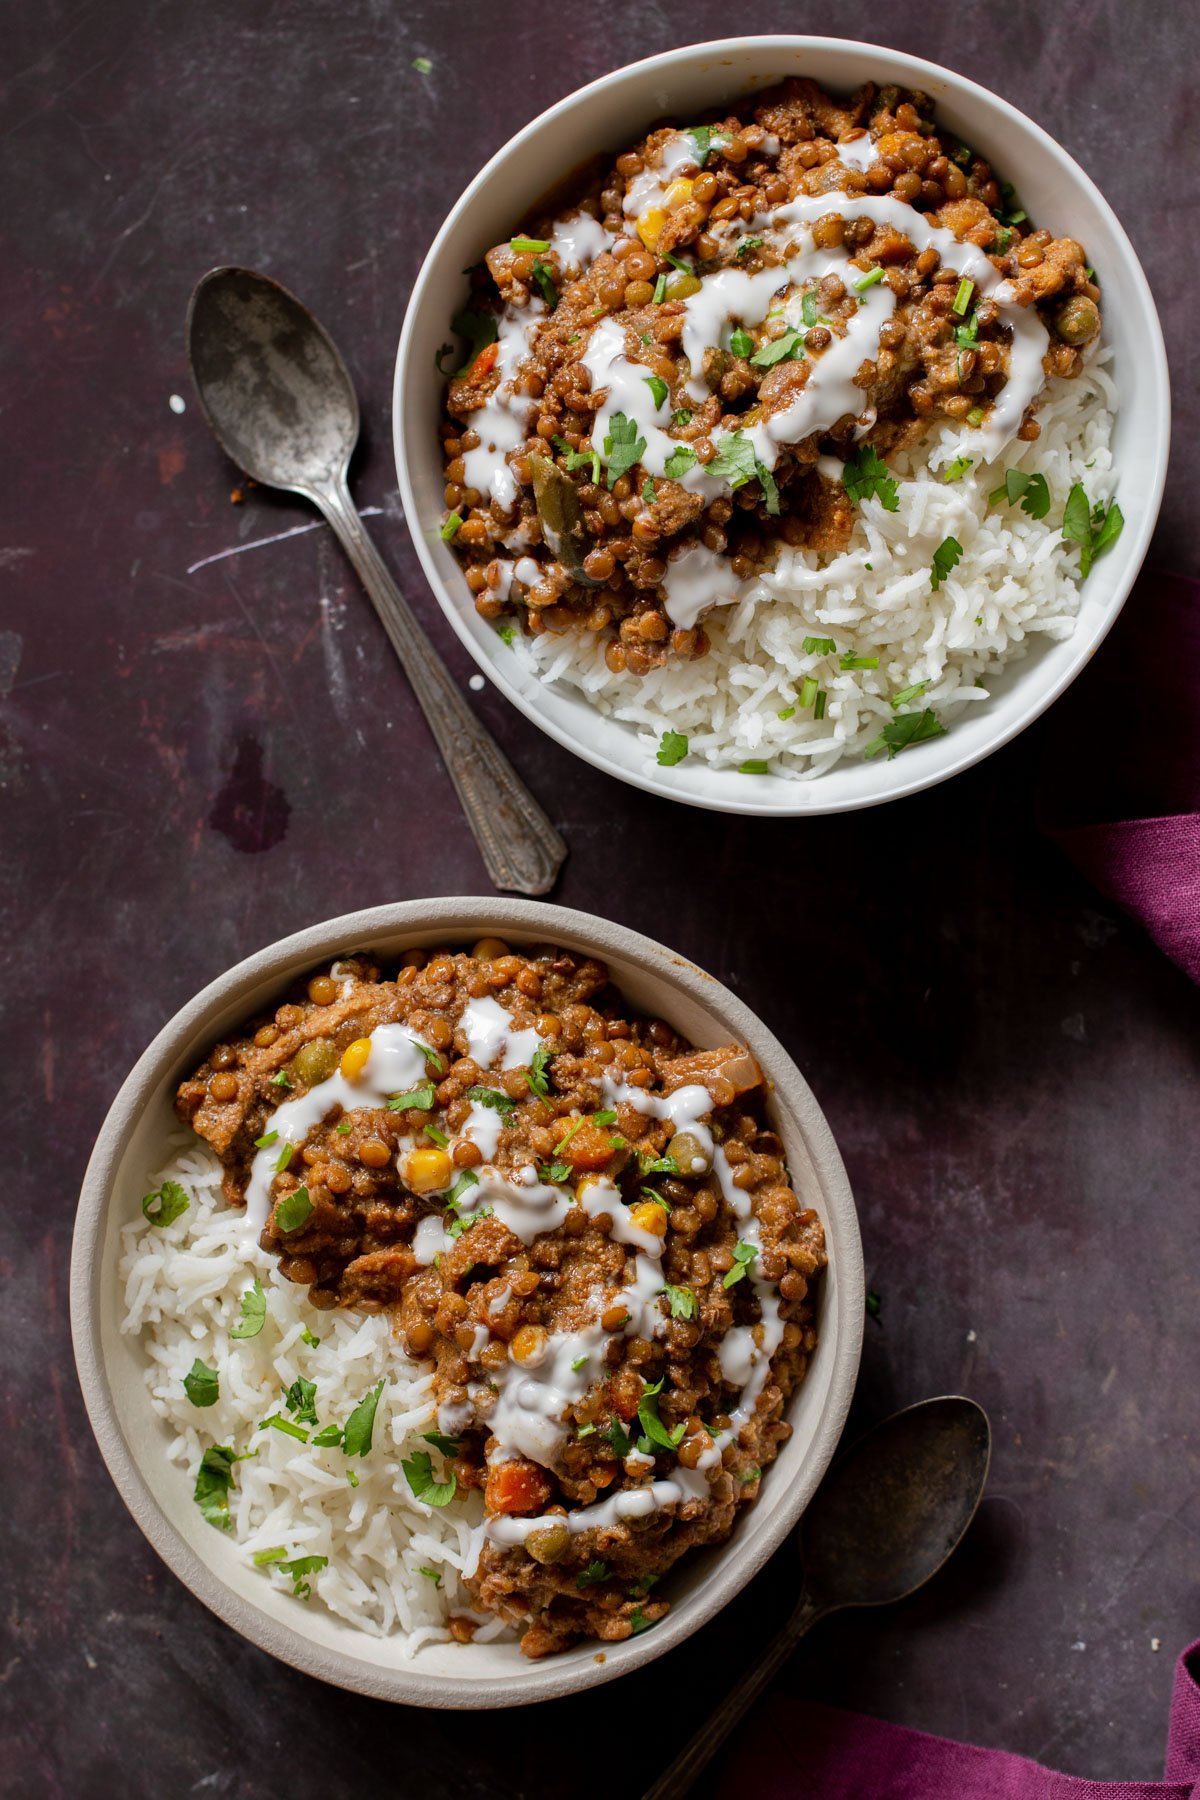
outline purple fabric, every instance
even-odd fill
[[[724,1762],[718,1800],[881,1800],[1200,1800],[1200,1639],[1181,1655],[1176,1669],[1164,1782],[1099,1782],[1053,1772],[1019,1755],[967,1745],[776,1693],[758,1712],[754,1734],[742,1731]]]
[[[1089,668],[1051,714],[1039,803],[1041,828],[1100,890],[1139,920],[1158,944],[1195,982],[1200,980],[1200,585],[1185,577],[1148,572],[1141,576],[1116,627]]]

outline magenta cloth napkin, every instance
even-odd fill
[[[1200,584],[1182,576],[1144,571],[1112,633],[1072,689],[1054,708],[1048,727],[1048,750],[1038,798],[1040,826],[1096,887],[1140,921],[1157,943],[1195,981],[1200,982]]]
[[[1200,1639],[1181,1655],[1176,1669],[1164,1782],[1098,1782],[1050,1771],[1019,1755],[976,1747],[778,1694],[757,1711],[755,1733],[742,1730],[724,1764],[718,1800],[905,1800],[1200,1800]]]

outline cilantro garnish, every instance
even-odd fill
[[[734,1264],[724,1275],[722,1286],[727,1289],[733,1286],[748,1273],[749,1266],[758,1256],[758,1246],[740,1241],[734,1248]]]
[[[298,1421],[316,1426],[318,1422],[314,1404],[316,1389],[315,1383],[301,1376],[285,1391],[285,1402],[292,1414]]]
[[[572,1361],[570,1367],[573,1372],[577,1372],[587,1365],[590,1359],[589,1354],[583,1354]]]
[[[491,1109],[498,1111],[507,1119],[516,1109],[516,1103],[506,1093],[480,1085],[474,1085],[467,1090],[467,1098]]]
[[[642,493],[643,500],[648,504],[653,504],[656,499],[656,489],[654,480],[648,476],[643,484]]]
[[[668,1299],[671,1318],[683,1320],[694,1320],[698,1313],[698,1301],[693,1291],[686,1287],[667,1285],[661,1290]]]
[[[467,1217],[460,1216],[453,1219],[447,1228],[448,1235],[451,1239],[456,1241],[465,1233],[481,1220],[492,1215],[493,1209],[489,1206],[485,1205]]]
[[[411,1458],[402,1459],[401,1466],[415,1499],[435,1507],[445,1506],[452,1501],[457,1490],[457,1477],[452,1469],[447,1482],[439,1483],[433,1478],[432,1459],[427,1451],[415,1452]]]
[[[717,128],[705,126],[687,128],[687,135],[691,137],[696,148],[698,166],[703,169],[711,150],[720,148],[730,141],[727,135],[720,132]]]
[[[666,296],[667,277],[665,271],[658,273],[652,293],[652,302],[657,305],[662,304]],[[652,341],[648,334],[643,337],[643,342]]]
[[[693,416],[692,410],[688,408],[681,408],[675,410],[672,415],[672,423],[678,426],[683,427],[691,423]]]
[[[931,709],[902,714],[885,726],[880,734],[865,747],[863,753],[866,758],[871,759],[886,749],[890,761],[905,747],[946,734],[946,730]]]
[[[515,627],[508,625],[501,625],[497,627],[497,634],[501,640],[506,646],[511,647],[515,642],[517,633]]]
[[[740,258],[754,249],[762,246],[764,240],[759,236],[746,236],[741,239],[737,245],[734,252],[735,258]]]
[[[663,1386],[663,1377],[657,1383],[646,1386],[638,1407],[638,1418],[647,1437],[655,1444],[663,1448],[674,1450],[680,1444],[686,1429],[686,1421],[682,1421],[672,1429],[668,1429],[660,1419],[658,1409],[658,1398]]]
[[[603,446],[607,467],[607,485],[611,491],[619,477],[637,463],[646,450],[646,440],[639,435],[636,422],[630,419],[622,412],[617,412],[612,417],[608,434],[604,437]]]
[[[948,484],[957,481],[972,467],[973,458],[964,456],[956,459],[947,467],[943,474],[943,482]]]
[[[955,343],[960,348],[972,348],[977,344],[979,323],[977,311],[971,317],[968,322],[955,328]]]
[[[843,670],[868,670],[877,669],[879,665],[879,657],[872,655],[859,655],[852,652],[846,652],[840,659],[840,665]]]
[[[551,247],[549,240],[545,240],[524,236],[517,236],[510,239],[510,249],[517,254],[537,254],[549,251]]]
[[[679,480],[697,461],[696,452],[688,445],[679,443],[665,460],[664,471],[669,478]]]
[[[278,1414],[272,1414],[260,1422],[256,1429],[261,1430],[272,1428],[303,1443],[308,1443],[310,1434],[306,1429],[284,1418]]]
[[[673,767],[688,755],[689,741],[687,735],[669,729],[663,731],[656,757],[657,764],[666,767]]]
[[[890,702],[894,710],[922,695],[929,684],[928,678],[907,687],[896,694]]]
[[[253,1280],[251,1288],[243,1293],[240,1300],[240,1322],[231,1329],[231,1337],[235,1339],[247,1339],[257,1336],[262,1331],[267,1311],[265,1295],[257,1275]]]
[[[428,1045],[415,1038],[410,1038],[410,1042],[417,1048],[425,1060],[427,1065],[439,1076],[442,1072],[442,1059],[440,1053]]]
[[[277,1130],[273,1130],[254,1140],[254,1144],[255,1148],[260,1149],[268,1148],[277,1141],[279,1135]]]
[[[535,260],[532,273],[533,279],[539,288],[549,310],[553,311],[558,305],[559,297],[551,269],[539,260]]]
[[[418,1568],[417,1572],[424,1577],[432,1581],[435,1586],[440,1586],[442,1581],[441,1573],[421,1564]]]
[[[235,1463],[245,1459],[228,1446],[210,1446],[203,1453],[196,1475],[193,1496],[207,1522],[220,1529],[229,1530],[232,1524],[229,1514],[229,1491],[232,1484],[232,1468]]]
[[[759,1480],[761,1476],[761,1469],[756,1466],[750,1466],[739,1472],[738,1479],[741,1486],[748,1486]]]
[[[937,592],[942,582],[946,580],[962,556],[962,545],[952,536],[947,536],[933,553],[930,580],[932,589]]]
[[[439,1148],[448,1149],[450,1141],[446,1134],[432,1124],[426,1124],[423,1128],[423,1134]]]
[[[601,1560],[592,1560],[584,1570],[577,1574],[575,1583],[578,1589],[585,1589],[606,1579],[610,1572],[608,1565]]]
[[[468,307],[453,316],[451,323],[454,331],[468,342],[469,352],[466,362],[455,373],[457,378],[466,375],[482,350],[497,340],[498,332],[496,315],[489,313],[480,313]]]
[[[358,1455],[364,1457],[368,1454],[372,1446],[373,1430],[379,1399],[386,1382],[381,1379],[371,1391],[359,1402],[350,1415],[343,1429],[342,1446],[347,1457]]]
[[[650,389],[654,402],[656,410],[661,409],[670,392],[667,382],[658,376],[648,376],[643,378],[646,384]]]
[[[401,1094],[390,1097],[386,1102],[387,1110],[395,1112],[412,1108],[427,1111],[431,1110],[435,1103],[435,1089],[433,1081],[420,1084],[417,1088]]]
[[[728,481],[735,489],[755,477],[757,460],[753,443],[741,430],[730,434],[724,434],[719,438],[715,454],[706,467],[706,473]]]
[[[302,1227],[314,1209],[306,1186],[301,1186],[281,1200],[275,1210],[275,1221],[279,1229],[286,1233],[294,1232]]]
[[[143,1198],[142,1209],[144,1216],[152,1225],[161,1228],[168,1226],[174,1222],[187,1210],[189,1203],[188,1195],[182,1186],[174,1181],[166,1180],[159,1189]]]
[[[879,500],[885,511],[896,512],[899,508],[897,480],[888,475],[886,465],[879,457],[873,446],[864,444],[845,464],[842,479],[845,490],[853,502],[860,502],[872,495]]]
[[[312,1435],[311,1441],[314,1446],[321,1447],[335,1447],[341,1445],[343,1440],[343,1431],[341,1427],[331,1423]]]
[[[328,1558],[322,1555],[310,1555],[286,1561],[279,1561],[277,1565],[282,1572],[290,1576],[293,1581],[293,1592],[296,1597],[306,1600],[310,1597],[311,1588],[305,1577],[317,1572],[327,1566]]]
[[[564,456],[569,470],[585,467],[590,468],[593,483],[598,485],[600,481],[600,457],[598,451],[575,451],[565,438],[556,434],[553,439],[554,444]]]
[[[582,1441],[595,1434],[597,1430],[597,1426],[593,1423],[576,1427],[576,1437],[577,1441]]]
[[[430,1443],[441,1452],[442,1456],[451,1457],[457,1456],[460,1447],[458,1439],[435,1430],[421,1434],[423,1441]]]
[[[786,359],[797,359],[804,356],[801,330],[789,329],[784,334],[761,347],[750,359],[752,366],[764,368],[769,368]]]
[[[274,1165],[274,1171],[279,1174],[287,1168],[294,1154],[295,1146],[290,1143],[285,1143]]]
[[[629,1456],[632,1446],[631,1439],[619,1420],[614,1420],[603,1435],[612,1448],[618,1460],[623,1462]]]
[[[810,291],[804,294],[802,301],[802,319],[805,327],[811,328],[821,323],[829,323],[818,311],[816,294]]]
[[[828,655],[836,652],[836,644],[835,639],[815,636],[805,636],[802,647],[805,654],[814,655]]]
[[[617,1114],[615,1110],[606,1109],[592,1113],[592,1122],[599,1126],[606,1126],[617,1122]]]
[[[435,368],[440,375],[447,376],[447,371],[443,365],[445,358],[454,354],[454,345],[450,343],[443,343],[439,348],[435,356]]]
[[[769,761],[762,759],[749,759],[738,765],[737,772],[748,775],[766,775],[769,771]]]
[[[301,1333],[302,1341],[310,1347],[318,1347],[321,1341],[309,1328],[305,1327]]]
[[[1019,470],[1011,469],[1006,471],[1003,485],[994,490],[989,496],[989,505],[1021,501],[1021,509],[1031,517],[1040,520],[1046,516],[1050,507],[1050,494],[1045,476],[1041,473],[1027,474]]]
[[[460,514],[456,511],[452,511],[447,517],[440,528],[439,535],[442,540],[449,542],[454,538],[464,522]]]
[[[1064,540],[1077,542],[1081,546],[1080,567],[1081,580],[1086,578],[1095,560],[1115,543],[1123,530],[1124,518],[1115,500],[1090,507],[1083,485],[1077,482],[1071,489],[1064,514],[1062,533]]]
[[[632,1635],[638,1635],[651,1628],[654,1622],[646,1617],[641,1606],[635,1607],[630,1617]]]
[[[543,1099],[549,1096],[548,1067],[557,1052],[549,1046],[544,1044],[536,1048],[530,1063],[527,1076],[530,1091]]]
[[[676,1157],[668,1152],[658,1156],[646,1151],[639,1151],[639,1174],[641,1178],[654,1174],[663,1173],[676,1175],[680,1173],[680,1166]]]
[[[852,285],[855,291],[860,293],[865,291],[883,280],[884,276],[884,269],[878,265],[873,268],[859,280],[855,281]]]
[[[219,1396],[219,1379],[216,1371],[210,1368],[197,1358],[193,1362],[190,1370],[183,1378],[183,1387],[190,1402],[198,1408],[208,1407],[215,1403]]]
[[[457,1177],[447,1196],[445,1204],[447,1208],[455,1208],[464,1193],[479,1182],[479,1176],[471,1169],[464,1169]]]
[[[569,1179],[574,1172],[572,1164],[556,1161],[548,1163],[543,1163],[538,1166],[538,1173],[541,1180],[554,1184],[559,1184]]]
[[[730,349],[734,355],[743,358],[749,358],[754,349],[754,340],[744,328],[738,327],[732,332],[730,340]]]
[[[275,1076],[271,1077],[270,1084],[278,1086],[285,1089],[290,1089],[293,1085],[285,1070],[281,1068]]]

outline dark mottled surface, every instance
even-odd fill
[[[1048,127],[1101,183],[1135,239],[1168,327],[1183,454],[1178,456],[1151,560],[1193,571],[1197,258],[1174,209],[1198,172],[1192,86],[1200,23],[1195,8],[1082,0],[898,0],[885,10],[762,0],[750,17],[718,4],[393,5],[392,0],[189,5],[52,3],[7,10],[2,61],[5,479],[0,490],[0,889],[10,1133],[4,1184],[5,1585],[0,1789],[21,1800],[197,1795],[633,1795],[777,1616],[783,1569],[760,1581],[694,1644],[635,1680],[578,1701],[479,1721],[396,1712],[334,1692],[272,1663],[214,1621],[163,1569],[126,1516],[93,1447],[71,1369],[64,1287],[74,1195],[93,1135],[124,1072],[164,1018],[231,960],[307,920],[398,897],[485,890],[452,794],[378,628],[325,529],[200,567],[225,548],[308,524],[303,507],[257,495],[240,511],[190,394],[180,337],[189,286],[214,261],[246,261],[290,281],[335,332],[359,382],[368,436],[356,489],[418,609],[464,682],[470,667],[420,585],[393,491],[386,400],[406,291],[443,210],[485,157],[544,103],[633,55],[738,27],[871,31],[989,83]],[[1186,982],[1034,833],[1031,798],[1045,727],[948,787],[872,815],[767,826],[675,810],[586,770],[486,691],[478,704],[573,846],[560,897],[663,936],[734,985],[790,1044],[829,1113],[859,1198],[870,1276],[884,1303],[866,1347],[858,1416],[958,1386],[988,1406],[997,1431],[993,1486],[967,1550],[929,1592],[886,1617],[835,1620],[794,1660],[780,1687],[1033,1755],[1092,1776],[1159,1772],[1173,1653],[1200,1629],[1195,1371],[1195,999]]]

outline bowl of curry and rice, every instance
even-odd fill
[[[394,407],[398,481],[425,570],[449,619],[490,679],[557,741],[633,784],[718,810],[784,814],[862,807],[927,786],[979,760],[1033,720],[1076,675],[1118,614],[1148,545],[1165,475],[1170,403],[1161,333],[1145,279],[1119,222],[1082,169],[1039,127],[987,91],[939,67],[875,46],[782,36],[688,47],[608,75],[542,115],[495,155],[451,211],[418,276],[398,354]]]
[[[167,1026],[131,1073],[104,1125],[83,1186],[72,1261],[72,1312],[77,1364],[100,1449],[134,1518],[169,1565],[210,1608],[262,1648],[322,1678],[384,1698],[443,1707],[508,1705],[570,1692],[637,1667],[692,1633],[758,1570],[796,1521],[830,1461],[849,1406],[861,1342],[865,1290],[854,1205],[831,1133],[800,1073],[765,1025],[712,978],[650,940],[594,917],[520,900],[407,902],[312,927],[253,956],[208,987]]]

